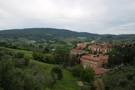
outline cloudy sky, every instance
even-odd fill
[[[85,32],[95,33],[104,34],[135,34],[135,0],[0,0],[0,30],[6,29],[23,28],[46,27],[54,28],[69,29],[74,31]]]

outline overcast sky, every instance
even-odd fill
[[[135,34],[135,0],[0,0],[0,30],[6,29],[23,28],[46,27],[52,28],[69,29],[74,31],[85,32],[95,33],[104,34]]]

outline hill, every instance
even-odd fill
[[[78,86],[77,81],[80,79],[77,79],[77,78],[73,76],[71,72],[65,69],[62,69],[63,75],[63,79],[61,80],[57,80],[53,87],[52,86],[49,90],[51,89],[52,90],[80,90],[80,86]],[[51,69],[56,66],[59,66],[55,64],[49,64],[37,61],[32,58],[32,51],[20,50],[8,48],[2,47],[0,47],[1,50],[1,48],[4,49],[9,50],[17,52],[21,52],[25,54],[24,55],[28,57],[29,58],[30,58],[29,66],[28,67],[24,67],[23,70],[28,70],[32,63],[33,64],[34,63],[39,70],[40,71],[45,74],[50,75]],[[46,88],[46,86],[43,90],[46,90],[48,89],[44,89]]]
[[[0,31],[0,37],[3,38],[16,38],[25,37],[30,38],[30,36],[36,38],[34,39],[39,39],[44,38],[51,39],[55,37],[85,37],[98,36],[98,34],[94,34],[83,32],[77,32],[64,29],[47,28],[29,28],[25,29],[18,29],[4,30]]]
[[[96,34],[84,32],[78,32],[65,29],[48,28],[27,28],[23,29],[16,29],[4,30],[0,31],[0,40],[3,42],[13,43],[14,42],[22,42],[23,40],[23,44],[25,40],[26,43],[44,43],[45,41],[49,41],[49,40],[53,41],[57,40],[61,40],[65,41],[62,39],[69,38],[76,38],[80,40],[81,39],[85,40],[86,41],[94,40],[108,42],[128,42],[126,41],[130,42],[135,41],[135,34],[124,34],[118,35],[106,34],[100,35],[102,34]]]

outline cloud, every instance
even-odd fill
[[[105,33],[116,34],[134,34],[135,32],[135,22],[131,23],[129,23],[116,26],[108,28],[109,29],[105,31],[108,31]]]
[[[19,28],[41,27],[62,28],[71,29],[75,31],[80,31],[94,33],[111,33],[115,34],[130,33],[135,33],[134,27],[131,28],[133,29],[124,29],[128,27],[129,26],[123,26],[123,28],[121,28],[122,26],[120,25],[127,25],[133,23],[135,23],[135,0],[116,0],[118,1],[110,0],[61,0],[1,0],[0,3],[0,29]]]

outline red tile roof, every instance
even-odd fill
[[[94,68],[95,73],[96,75],[100,75],[106,73],[106,70],[103,68]]]
[[[74,51],[84,53],[88,53],[88,51],[80,50],[73,49],[69,51]]]
[[[102,59],[107,60],[108,60],[109,56],[110,55],[105,55],[107,56],[101,56]]]
[[[102,59],[99,57],[94,57],[85,55],[85,56],[80,57],[86,59],[96,61],[98,61]]]
[[[79,46],[76,48],[82,48],[82,49],[87,47],[83,46]]]
[[[84,59],[93,60],[93,61],[99,61],[99,60],[108,60],[109,56],[107,55],[106,56],[93,57],[93,54],[88,54],[88,55],[82,56],[82,58],[81,59],[84,58]],[[89,55],[89,56],[88,56]]]

